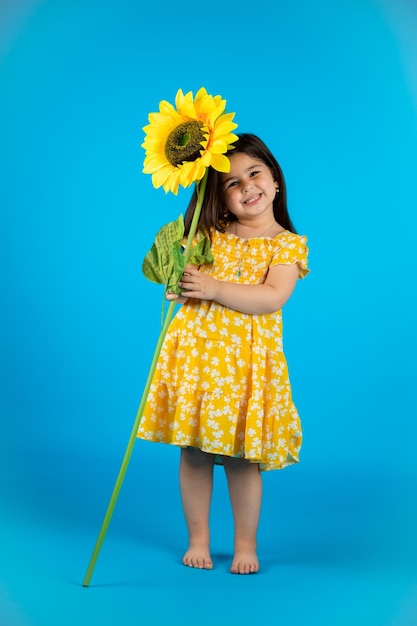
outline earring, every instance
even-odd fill
[[[220,219],[220,223],[225,227],[230,223],[231,219],[231,214],[228,209],[224,209],[223,212],[222,218]]]

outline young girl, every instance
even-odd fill
[[[308,273],[306,237],[297,235],[287,211],[285,182],[280,166],[265,144],[256,135],[242,134],[228,153],[231,169],[226,175],[210,168],[199,224],[200,229],[210,237],[214,262],[200,267],[187,265],[179,285],[183,290],[182,295],[166,294],[169,300],[176,298],[183,305],[172,322],[165,338],[138,434],[140,438],[181,446],[180,475],[180,490],[190,544],[182,562],[189,567],[211,569],[213,565],[210,553],[209,514],[215,462],[224,464],[235,525],[232,573],[245,574],[258,572],[257,536],[262,490],[261,471],[283,468],[298,461],[302,437],[299,416],[292,400],[287,367],[283,352],[281,310],[291,294],[297,281]],[[195,191],[185,216],[186,234],[189,229],[196,201]]]

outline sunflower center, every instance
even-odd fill
[[[205,138],[203,131],[204,123],[194,120],[181,123],[173,130],[169,133],[165,146],[165,155],[168,161],[175,167],[186,161],[194,161],[201,156],[200,153],[202,147],[201,143]]]

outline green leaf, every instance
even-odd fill
[[[194,265],[212,264],[214,260],[213,256],[211,252],[211,248],[209,239],[199,230],[199,239],[197,243],[191,248],[189,262]]]
[[[184,224],[182,214],[176,220],[164,225],[158,232],[151,248],[145,257],[142,266],[142,270],[146,278],[151,281],[161,284],[167,284],[174,268],[174,258],[179,259],[175,252],[180,254],[182,241],[184,233]]]
[[[213,262],[213,257],[211,252],[209,239],[203,235],[200,230],[198,234],[198,241],[192,246],[188,260],[182,255],[182,245],[184,234],[184,224],[183,217],[181,214],[176,220],[168,223],[161,228],[156,235],[155,240],[151,248],[145,257],[142,266],[142,270],[146,278],[153,282],[166,285],[166,289],[179,295],[182,290],[178,286],[186,264],[200,265]]]

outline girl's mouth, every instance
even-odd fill
[[[252,196],[248,199],[243,202],[243,204],[248,205],[254,204],[260,198],[261,194],[258,193],[258,194]]]

